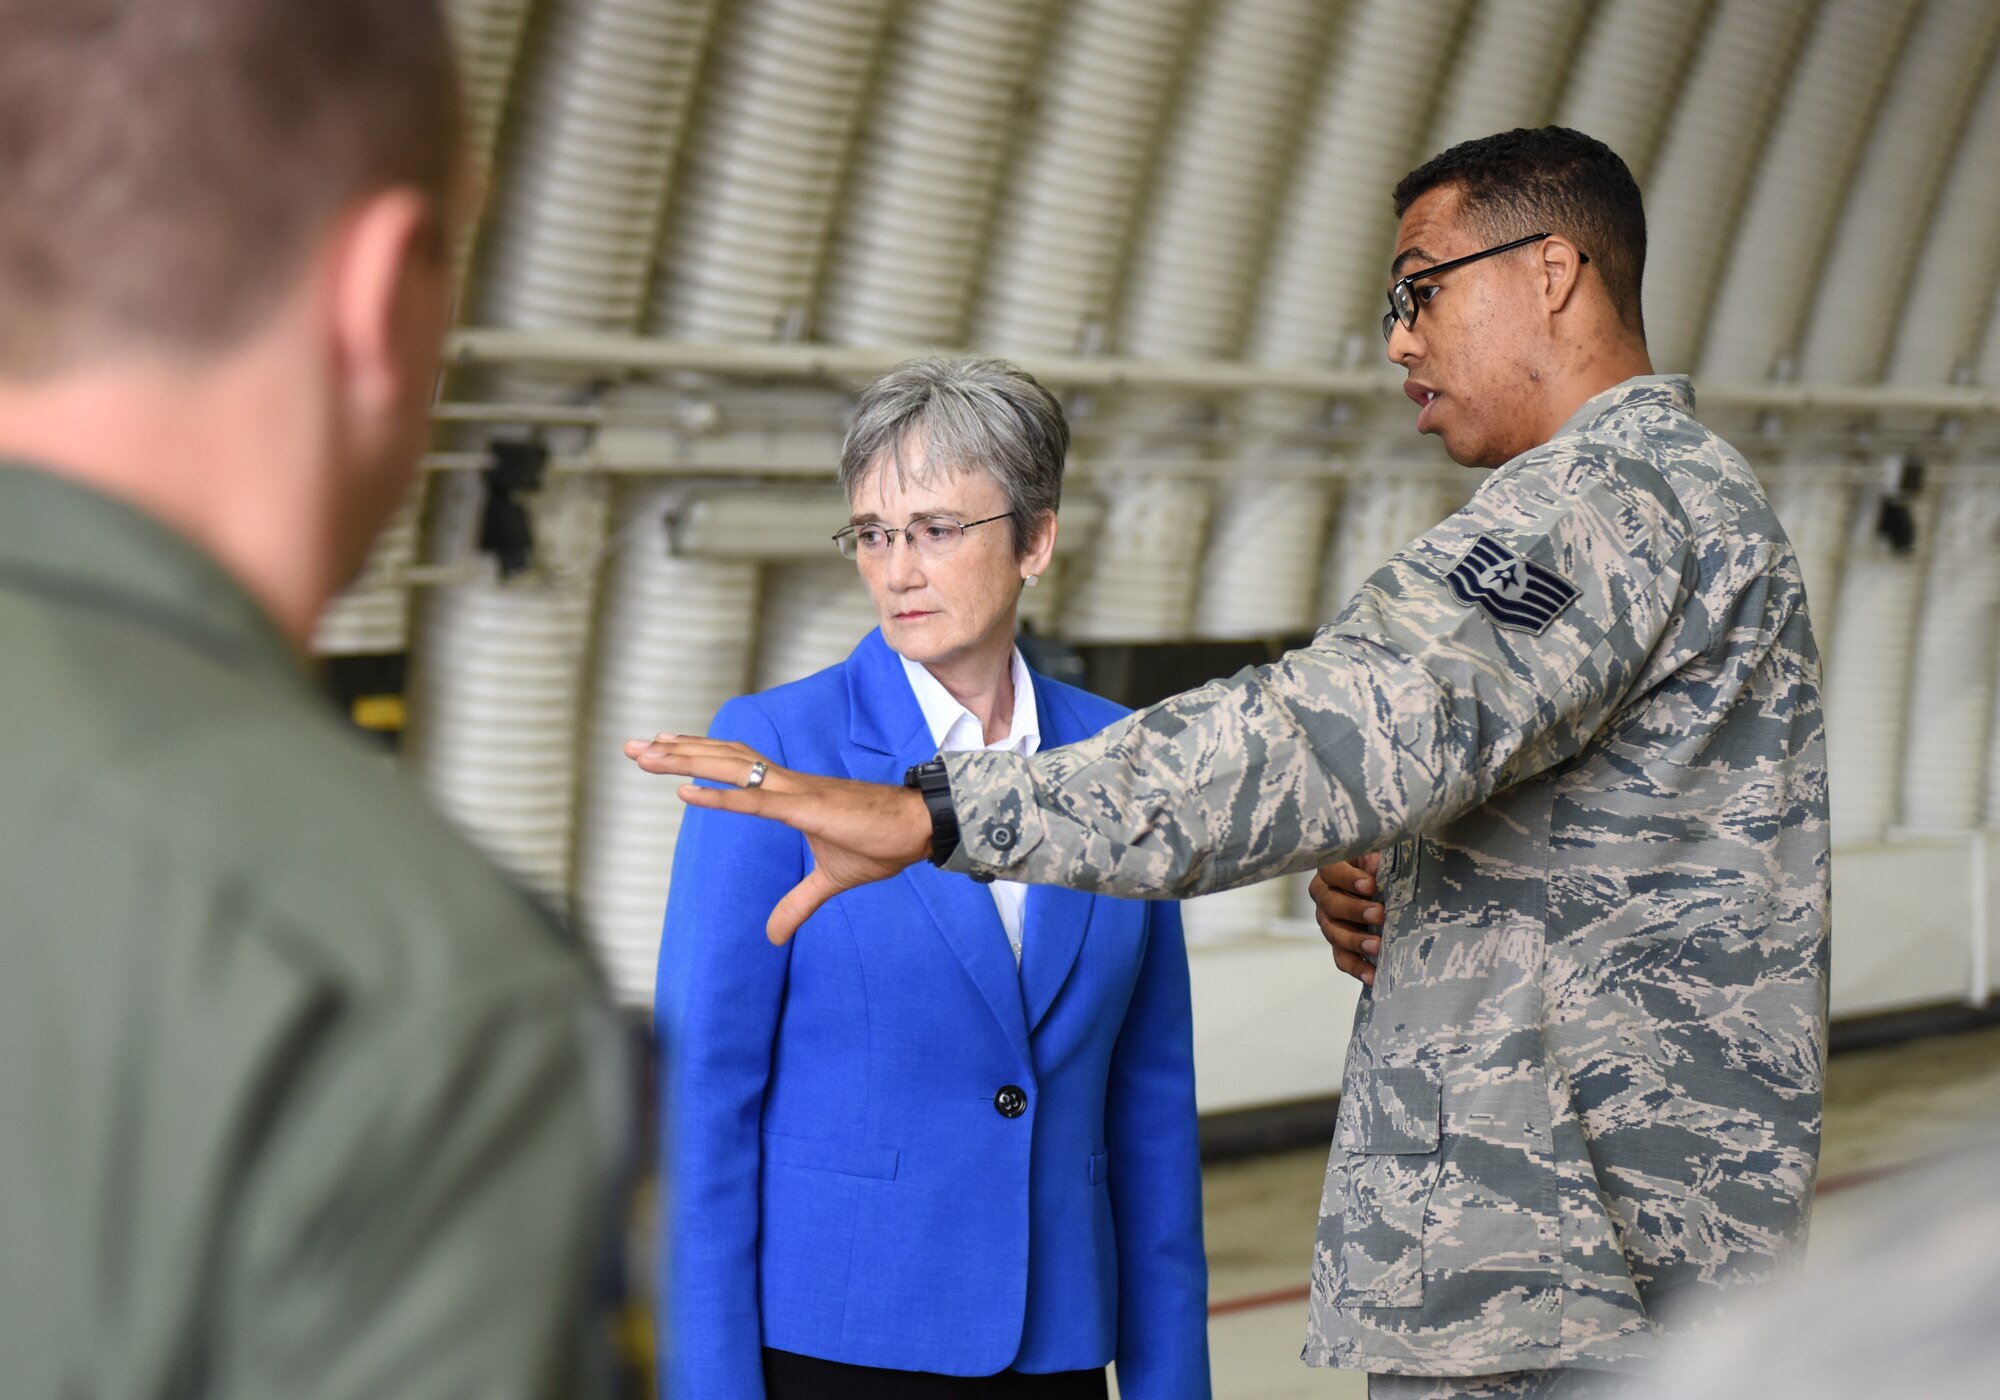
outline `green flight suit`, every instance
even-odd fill
[[[587,957],[439,818],[323,702],[269,618],[222,569],[180,536],[129,507],[38,469],[0,466],[0,1057],[0,1390],[21,1400],[575,1397],[601,1393],[607,1381],[604,1304],[629,1138],[625,1048]]]

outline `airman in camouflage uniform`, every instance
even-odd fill
[[[1321,1214],[1308,1361],[1408,1376],[1459,1376],[1560,1366],[1616,1366],[1650,1356],[1663,1313],[1774,1268],[1802,1239],[1816,1162],[1825,1018],[1828,829],[1817,659],[1795,557],[1748,465],[1694,419],[1686,380],[1650,376],[1591,399],[1552,441],[1495,472],[1466,507],[1395,556],[1306,650],[1157,705],[1094,740],[1026,762],[988,753],[947,757],[962,840],[951,869],[1122,894],[1205,894],[1383,846],[1383,945],[1374,986],[1357,1015]],[[1477,587],[1457,587],[1497,545],[1503,570],[1524,559],[1574,593],[1552,616],[1512,620]]]
[[[1750,467],[1695,419],[1688,381],[1651,373],[1637,316],[1645,221],[1628,171],[1600,142],[1555,128],[1502,135],[1449,151],[1399,186],[1400,246],[1386,332],[1421,416],[1459,462],[1496,468],[1467,506],[1397,554],[1305,649],[1141,711],[1090,740],[1029,758],[976,751],[942,758],[949,802],[922,768],[923,809],[885,791],[770,770],[759,791],[704,792],[689,799],[779,817],[809,832],[819,868],[772,919],[778,937],[828,895],[920,856],[923,834],[949,869],[1125,896],[1188,897],[1380,850],[1384,923],[1372,986],[1357,1015],[1320,1218],[1306,1361],[1370,1370],[1372,1396],[1576,1396],[1600,1393],[1653,1356],[1663,1331],[1698,1320],[1729,1288],[1779,1270],[1802,1245],[1817,1157],[1825,1037],[1829,835],[1818,661],[1796,557]],[[696,740],[633,747],[643,767],[742,782],[745,754]]]

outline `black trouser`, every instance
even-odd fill
[[[1107,1400],[1108,1386],[1104,1370],[1027,1375],[1011,1371],[988,1377],[960,1377],[850,1365],[767,1348],[763,1352],[767,1400]]]

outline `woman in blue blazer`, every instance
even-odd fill
[[[778,823],[690,808],[677,847],[660,963],[656,1017],[663,1047],[663,1392],[676,1400],[1106,1395],[1104,1367],[1115,1359],[1123,1400],[1197,1400],[1210,1394],[1188,975],[1178,909],[1051,888],[983,884],[924,865],[830,902],[783,948],[765,941],[765,915],[809,868],[804,839]],[[1053,746],[1088,736],[1122,713],[1116,705],[1027,671],[1013,643],[1016,603],[1051,555],[1068,431],[1057,402],[1029,376],[998,362],[956,358],[906,364],[863,394],[841,460],[853,521],[837,538],[871,590],[882,622],[839,667],[725,706],[710,731],[796,770],[890,782],[944,748]]]

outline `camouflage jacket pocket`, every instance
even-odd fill
[[[1338,1296],[1345,1303],[1383,1307],[1419,1307],[1423,1301],[1423,1233],[1429,1199],[1439,1173],[1440,1087],[1434,1072],[1425,1066],[1375,1066],[1350,1075],[1336,1139],[1342,1220],[1338,1266]]]

